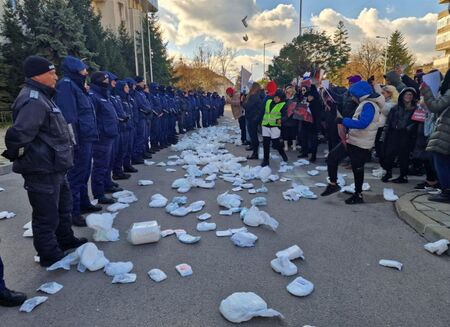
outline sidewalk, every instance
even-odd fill
[[[438,203],[428,201],[429,194],[418,191],[416,192],[411,192],[404,195],[396,202],[396,209],[399,216],[402,219],[426,239],[433,242],[444,238],[450,240],[450,204]],[[450,255],[450,251],[446,252]]]

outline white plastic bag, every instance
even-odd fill
[[[112,227],[115,218],[117,214],[104,213],[102,214],[91,214],[87,216],[86,221],[87,226],[95,230],[93,236],[94,241],[98,242],[119,241],[119,231]]]
[[[138,183],[139,186],[146,186],[153,185],[154,183],[153,181],[149,180],[139,180]]]
[[[284,318],[282,314],[275,310],[268,308],[267,303],[263,299],[253,292],[238,292],[232,294],[221,302],[219,310],[224,317],[231,322],[236,323],[244,322],[250,320],[254,317],[277,317]]]
[[[118,198],[117,202],[125,204],[130,204],[138,201],[138,199],[134,194],[132,195]]]
[[[184,207],[179,207],[176,209],[171,211],[170,214],[173,216],[179,217],[183,217],[189,214],[193,210],[189,207],[186,207],[182,206]]]
[[[395,191],[391,188],[384,188],[383,195],[385,200],[387,201],[394,202],[398,200],[400,198],[393,192]]]
[[[132,191],[124,190],[122,191],[116,192],[112,194],[112,197],[116,199],[125,198],[127,197],[134,196],[134,193]]]
[[[274,218],[270,217],[270,215],[264,211],[260,211],[256,206],[252,206],[245,215],[243,221],[246,225],[254,227],[256,227],[260,225],[265,225],[267,226],[274,231],[276,230],[279,224]]]
[[[124,209],[129,207],[129,204],[117,202],[107,207],[107,211],[112,212],[116,212]]]
[[[0,220],[3,219],[9,219],[15,217],[16,215],[15,213],[6,211],[2,211],[1,213],[0,211]]]
[[[148,221],[146,222],[133,223],[128,233],[127,239],[131,244],[136,245],[151,243],[158,242],[160,238],[160,232],[161,234],[160,227],[157,221]]]
[[[253,206],[266,206],[267,204],[267,199],[264,197],[257,197],[251,200],[252,207]]]
[[[191,203],[188,208],[190,209],[190,212],[197,212],[202,210],[206,203],[205,201],[197,201],[192,203]]]
[[[201,215],[197,216],[198,219],[202,221],[204,221],[209,219],[213,216],[212,215],[208,213],[204,213]]]
[[[120,275],[128,273],[133,269],[133,263],[131,262],[108,262],[104,268],[104,271],[108,276],[113,277],[117,275]]]
[[[179,274],[183,277],[189,276],[193,274],[193,271],[191,266],[185,263],[181,263],[183,264],[180,264],[175,267]]]
[[[110,261],[105,258],[103,251],[98,250],[97,246],[93,243],[88,242],[81,246],[75,251],[79,258],[79,263],[81,264],[90,271],[96,271],[102,269]]]
[[[442,255],[444,252],[448,250],[448,245],[450,244],[449,240],[445,239],[442,239],[432,243],[428,243],[424,245],[424,248],[431,253],[434,253],[438,255]]]
[[[305,260],[305,257],[302,249],[297,245],[294,245],[288,248],[277,252],[276,255],[278,257],[287,256],[289,260],[294,260],[300,258],[304,260]]]
[[[200,222],[202,223],[198,223],[196,229],[200,232],[212,231],[216,229],[216,224],[214,223]]]
[[[274,271],[284,276],[291,276],[297,274],[298,270],[297,266],[291,262],[287,256],[282,256],[276,258],[271,261],[271,266]]]
[[[258,238],[257,236],[251,233],[247,232],[239,232],[234,234],[231,238],[231,240],[236,246],[241,247],[253,247]]]
[[[150,278],[154,281],[158,283],[168,278],[167,277],[167,276],[162,270],[158,269],[153,269],[148,272],[149,279]]]
[[[295,296],[302,297],[306,296],[312,293],[314,289],[314,284],[309,281],[301,277],[297,277],[294,281],[287,285],[287,288],[288,292]]]
[[[186,233],[181,234],[177,234],[177,237],[179,241],[185,244],[194,244],[200,241],[201,237],[199,236],[193,236],[184,232]]]
[[[32,311],[35,307],[45,302],[48,298],[49,297],[44,296],[36,296],[25,301],[21,306],[19,310],[19,311],[28,313]]]
[[[154,208],[161,208],[166,206],[169,200],[162,195],[160,194],[156,194],[151,197],[151,202],[149,203],[149,207]]]
[[[228,192],[224,192],[226,193],[220,194],[217,198],[217,202],[219,205],[228,209],[237,208],[239,208],[241,203],[242,199],[239,195],[233,194],[229,194]]]
[[[49,282],[41,285],[37,290],[37,291],[41,291],[45,293],[53,295],[60,291],[63,287],[64,286],[60,284],[55,282]]]
[[[126,274],[116,275],[114,276],[112,282],[114,284],[118,283],[122,284],[133,283],[136,281],[137,275],[133,273],[124,273]]]
[[[387,260],[383,259],[379,261],[379,264],[382,266],[398,269],[400,272],[402,269],[403,264],[397,261],[393,260]]]

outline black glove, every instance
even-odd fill
[[[15,158],[9,154],[8,150],[4,150],[2,154],[2,156],[11,161],[11,162],[15,160],[17,158]]]
[[[342,124],[343,122],[343,118],[341,117],[337,117],[335,121],[337,125],[338,124]]]

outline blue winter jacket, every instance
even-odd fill
[[[346,128],[357,129],[365,129],[370,125],[374,118],[375,113],[375,109],[374,105],[370,103],[366,103],[364,106],[358,119],[346,118],[343,119],[343,124]],[[373,94],[373,90],[371,86],[368,82],[364,81],[360,81],[352,85],[349,90],[350,94],[358,99],[365,96],[369,96],[368,98],[374,96],[378,97],[378,94]]]
[[[90,94],[93,101],[96,112],[98,129],[100,138],[113,138],[119,135],[118,123],[118,119],[116,111],[113,104],[110,100],[110,96],[108,87],[102,87],[91,83],[90,91],[91,90]]]

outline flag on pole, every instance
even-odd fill
[[[241,92],[243,92],[249,81],[252,74],[242,66],[241,67]]]

